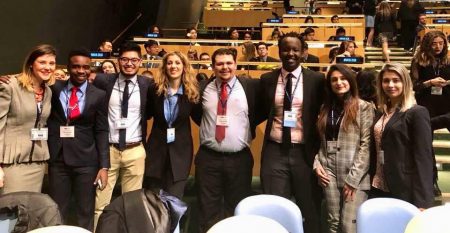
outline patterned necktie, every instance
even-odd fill
[[[217,112],[217,116],[222,115],[226,115],[227,102],[228,98],[227,86],[227,82],[222,82],[221,87],[220,97],[218,101]],[[215,135],[216,141],[220,143],[225,138],[225,134],[226,126],[218,125],[216,123],[216,133]]]
[[[80,111],[78,103],[78,98],[76,94],[79,88],[75,86],[74,85],[71,89],[71,95],[69,101],[69,105],[68,107],[70,112],[69,113],[69,119],[72,120],[78,118],[80,115]]]
[[[293,77],[292,73],[289,73],[286,78],[287,79],[285,87],[284,99],[283,106],[283,120],[285,116],[284,112],[287,111],[291,111],[292,101],[293,101],[292,86],[292,77]],[[291,145],[291,129],[292,128],[283,126],[282,140],[283,146],[288,147]]]

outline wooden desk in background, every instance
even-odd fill
[[[263,10],[229,10],[213,10],[209,8],[205,8],[203,12],[203,22],[206,27],[259,27],[261,22],[265,22],[266,19],[273,18],[271,9]]]
[[[283,14],[283,23],[304,23],[306,17],[311,17],[314,19],[314,23],[332,23],[331,21],[331,17],[335,15],[323,15],[325,14],[320,15],[316,15],[294,14]],[[361,23],[365,26],[365,19],[364,15],[338,15],[339,19],[339,23]]]

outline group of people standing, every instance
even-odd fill
[[[50,195],[60,207],[63,217],[67,218],[69,201],[72,194],[77,198],[78,225],[90,230],[94,230],[94,213],[97,222],[104,207],[110,202],[113,189],[120,176],[123,193],[143,188],[160,188],[182,199],[193,158],[193,146],[190,118],[200,126],[200,147],[195,158],[195,178],[198,192],[200,232],[204,232],[221,219],[232,214],[239,201],[251,194],[253,158],[250,148],[257,126],[267,119],[262,152],[261,177],[263,192],[289,198],[293,196],[304,217],[305,233],[320,232],[320,211],[323,191],[326,203],[327,221],[331,232],[355,232],[356,208],[369,197],[386,196],[402,199],[422,208],[429,208],[433,202],[433,170],[432,135],[430,118],[426,108],[415,104],[414,85],[406,68],[399,64],[386,64],[376,79],[377,87],[377,103],[369,103],[359,97],[356,75],[349,67],[339,64],[331,66],[326,76],[301,66],[304,43],[298,34],[291,32],[282,36],[278,43],[282,67],[255,79],[236,76],[236,52],[227,48],[216,49],[211,58],[214,77],[198,84],[186,55],[176,52],[168,52],[162,59],[162,64],[153,81],[137,74],[142,61],[140,47],[133,43],[126,43],[120,47],[118,61],[120,70],[119,74],[97,74],[91,84],[86,80],[90,73],[90,54],[83,50],[76,50],[70,53],[68,61],[69,80],[50,83],[49,78],[55,68],[55,51],[50,45],[42,45],[35,48],[26,59],[22,74],[0,85],[0,172],[5,172],[4,184],[0,192],[31,191],[40,192],[46,163],[49,163]],[[442,58],[418,60],[419,67],[431,65],[438,75],[445,72],[447,61]],[[425,90],[436,85],[444,86],[439,78],[424,81],[420,79]],[[152,118],[153,126],[147,141],[147,120]],[[428,68],[418,70],[426,74]]]

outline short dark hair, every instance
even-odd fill
[[[144,48],[150,47],[154,45],[158,45],[158,42],[154,40],[150,40],[152,39],[149,40],[144,43]]]
[[[342,33],[344,33],[345,35],[346,31],[345,28],[341,27],[338,27],[336,30],[336,35]]]
[[[141,57],[141,49],[139,45],[135,43],[131,42],[126,42],[120,46],[119,51],[119,57],[121,57],[125,51],[126,52],[133,51],[138,53],[138,56]]]
[[[89,50],[88,50],[85,48],[77,48],[79,49],[74,49],[69,52],[68,59],[68,65],[70,65],[70,61],[72,57],[77,56],[81,56],[91,58]]]
[[[108,43],[108,42],[112,44],[111,40],[107,39],[106,39],[102,41],[100,45],[102,46],[107,43]]]
[[[211,59],[212,59],[212,63],[213,67],[215,64],[215,60],[216,56],[221,55],[232,55],[234,61],[236,62],[237,52],[237,50],[233,48],[221,48],[214,51],[214,52]]]
[[[304,30],[304,34],[305,36],[311,33],[314,33],[315,31],[313,28],[309,27]]]
[[[256,45],[257,50],[259,47],[260,46],[265,46],[267,50],[269,45],[262,41],[260,43],[259,41]]]
[[[205,55],[210,56],[207,52],[204,52],[200,54],[199,57],[200,58]]]
[[[237,28],[231,27],[228,31],[227,33],[228,37],[231,37],[233,31],[236,31],[234,30],[238,31]]]
[[[196,30],[194,31],[198,32],[196,28],[194,27],[190,27],[185,30],[187,31],[185,32],[190,33],[191,30]]]
[[[334,15],[331,17],[331,21],[333,21],[333,19],[337,19],[335,18],[339,19],[339,16],[338,15]]]
[[[302,36],[299,33],[295,32],[291,32],[293,31],[286,33],[280,36],[279,40],[278,41],[278,47],[280,47],[280,46],[285,38],[286,38],[290,37],[299,39],[301,46],[302,46],[301,51],[303,51],[304,40]]]

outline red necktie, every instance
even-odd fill
[[[226,115],[226,108],[228,95],[227,88],[227,82],[222,82],[221,87],[220,97],[218,103],[217,111],[217,115]],[[216,124],[216,133],[215,135],[216,141],[220,143],[225,137],[225,132],[226,126],[220,126]]]
[[[69,105],[68,107],[70,112],[69,113],[69,119],[74,119],[80,116],[80,110],[78,104],[78,98],[76,94],[78,89],[79,88],[74,86],[71,90],[72,90],[71,95],[69,101]]]

